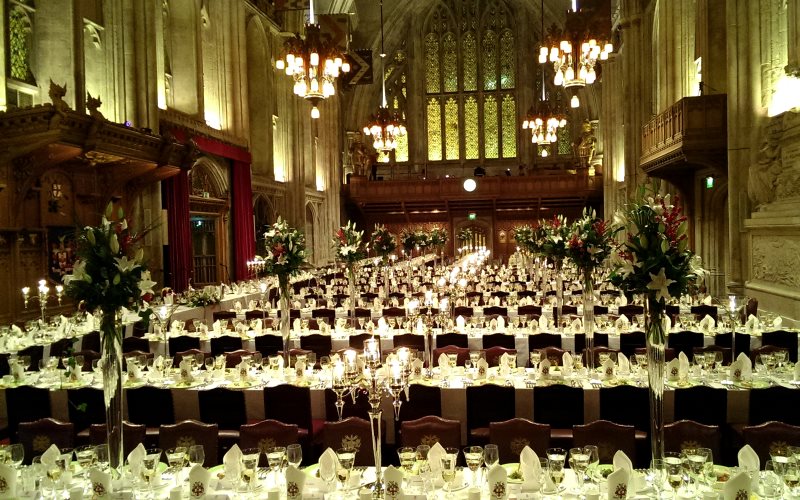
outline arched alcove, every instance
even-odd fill
[[[228,168],[224,160],[204,155],[196,161],[189,174],[190,190],[190,214],[194,268],[193,284],[198,285],[211,284],[231,280],[228,257],[231,253],[228,247],[230,229],[227,221],[230,210]]]

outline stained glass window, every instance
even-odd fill
[[[488,159],[497,159],[499,156],[498,148],[499,144],[498,129],[498,108],[496,98],[492,95],[488,95],[484,101],[484,157]]]
[[[474,96],[468,96],[464,102],[464,122],[465,156],[467,160],[480,159],[479,144],[479,130],[478,125],[479,121],[478,114],[478,105]]]
[[[428,93],[437,93],[440,91],[439,52],[439,37],[434,33],[430,33],[426,36],[425,43],[426,73],[426,88]]]
[[[569,155],[573,154],[571,142],[571,137],[569,131],[570,129],[569,122],[568,120],[564,127],[560,127],[557,132],[558,155]]]
[[[11,73],[11,77],[17,80],[35,85],[35,80],[30,68],[31,45],[32,43],[32,23],[31,19],[32,13],[20,5],[10,6],[8,18],[8,27],[9,49],[8,56]]]
[[[442,140],[441,117],[441,105],[438,98],[429,98],[427,106],[428,157],[432,161],[438,161],[442,159]]]
[[[516,109],[514,97],[509,94],[503,95],[501,120],[502,124],[502,154],[503,158],[511,158],[516,156]]]
[[[431,14],[424,30],[424,45],[425,55],[427,146],[429,161],[453,160],[468,160],[477,162],[488,159],[511,158],[516,156],[516,58],[514,33],[510,28],[512,18],[504,3],[498,0],[442,0]]]
[[[470,31],[465,34],[462,41],[463,70],[464,74],[463,79],[463,90],[469,92],[477,90],[477,50],[476,41],[474,33]]]
[[[446,160],[459,159],[459,127],[458,104],[455,98],[447,98],[445,105],[445,127],[446,149]]]

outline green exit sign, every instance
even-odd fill
[[[476,218],[476,213],[473,212],[468,214],[468,219],[471,220],[475,220]]]
[[[714,178],[713,176],[709,176],[705,178],[705,185],[706,189],[712,189],[714,186]]]

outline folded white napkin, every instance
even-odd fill
[[[430,449],[428,453],[428,463],[432,473],[437,474],[441,471],[441,459],[446,455],[446,451],[439,442],[436,442]]]
[[[205,498],[209,490],[209,484],[211,476],[210,472],[201,465],[196,465],[189,471],[189,490],[190,498],[194,499],[199,498]]]
[[[539,364],[539,373],[541,377],[545,378],[549,377],[551,364],[549,360],[547,359],[543,359]]]
[[[448,368],[449,368],[449,359],[446,353],[441,353],[438,359],[438,367],[443,369]]]
[[[0,464],[0,499],[6,500],[7,499],[12,499],[16,498],[16,493],[17,471],[16,469],[8,465]],[[106,497],[98,497],[102,499]]]
[[[490,468],[487,474],[487,480],[490,500],[504,500],[508,497],[507,478],[507,472],[503,466],[496,464]]]
[[[747,471],[741,471],[729,479],[725,484],[723,491],[723,496],[724,500],[734,500],[749,499],[751,491],[751,478]]]
[[[562,365],[561,369],[562,375],[566,377],[571,375],[573,371],[574,361],[571,352],[565,352],[562,356]]]
[[[61,453],[59,449],[55,444],[51,444],[45,452],[41,456],[41,463],[49,467],[51,467],[55,464],[56,460],[60,457]]]
[[[256,319],[254,323],[254,327],[253,329],[256,334],[260,335],[263,331],[263,324],[261,319]]]
[[[628,357],[623,353],[621,352],[617,354],[618,373],[625,375],[630,374],[630,363]]]
[[[176,332],[179,331],[179,321],[177,320],[173,320],[170,325],[170,331]]]
[[[773,321],[772,324],[773,328],[780,328],[782,325],[782,321],[783,321],[781,316],[777,316]]]
[[[525,446],[520,454],[520,469],[523,478],[522,489],[524,491],[538,491],[540,479],[542,473],[540,460],[536,453],[528,446]]]
[[[320,457],[319,462],[320,477],[324,479],[326,478],[335,477],[339,462],[336,454],[333,449],[327,448]]]
[[[286,470],[285,476],[286,484],[286,496],[287,500],[300,500],[303,496],[304,487],[307,475],[302,471],[298,469],[293,465],[289,465]]]
[[[403,498],[404,496],[402,488],[404,475],[402,470],[391,465],[388,466],[384,472],[384,486],[385,498],[388,500],[398,500]]]
[[[688,377],[689,373],[690,363],[687,356],[684,352],[680,352],[678,356],[679,366],[679,379],[684,380]]]
[[[293,321],[292,326],[292,330],[296,333],[302,332],[301,331],[301,322],[299,318],[295,318]]]
[[[485,359],[481,358],[476,362],[476,369],[477,373],[476,378],[479,379],[486,379],[488,372],[488,363]]]
[[[127,365],[127,373],[129,381],[135,381],[141,379],[141,371],[138,363],[129,362]]]
[[[627,297],[623,294],[621,294],[615,299],[615,303],[619,306],[624,306],[628,304]]]
[[[245,381],[249,377],[250,363],[246,360],[242,360],[237,366],[237,372],[239,375],[240,380]]]
[[[388,332],[388,323],[384,317],[379,317],[377,327],[379,332]]]
[[[412,374],[413,377],[418,377],[422,376],[422,372],[424,365],[424,363],[422,359],[416,358],[411,362]]]
[[[225,478],[233,484],[238,484],[241,468],[241,461],[243,454],[238,444],[234,444],[223,457],[223,463],[225,475]]]
[[[626,315],[620,315],[617,319],[614,324],[615,332],[618,334],[626,332],[629,330],[630,323]]]
[[[743,353],[740,353],[730,367],[730,379],[734,381],[746,381],[752,379],[752,363],[748,356]]]
[[[664,331],[668,332],[672,331],[672,322],[671,318],[669,314],[665,314],[663,317]]]
[[[192,372],[192,364],[188,356],[183,358],[179,365],[180,377],[181,382],[186,383],[191,383],[194,378]]]
[[[543,314],[539,316],[538,326],[539,324],[539,331],[544,332],[548,331],[549,326],[549,322],[547,317]]]
[[[502,315],[497,318],[497,323],[496,328],[497,326],[497,331],[501,332],[505,332],[506,330],[506,326],[505,319]]]
[[[760,460],[757,454],[750,445],[744,445],[739,451],[737,455],[738,463],[739,467],[752,472],[760,470]]]
[[[25,370],[24,366],[17,360],[10,364],[10,368],[11,374],[14,380],[18,382],[23,380],[24,376]]]
[[[466,323],[465,319],[462,315],[458,315],[456,319],[456,326],[458,330],[463,330],[465,327]]]
[[[129,468],[133,476],[138,477],[141,471],[142,463],[146,455],[146,451],[144,445],[140,442],[128,455],[127,459]]]
[[[201,323],[199,326],[199,332],[201,336],[204,336],[208,334],[208,327],[205,323]]]
[[[715,327],[715,320],[708,314],[700,321],[699,326],[701,332],[706,333],[712,331]]]
[[[399,301],[397,297],[392,297],[391,299],[391,303],[393,307],[399,307]]]
[[[753,334],[758,331],[760,327],[760,323],[757,317],[751,314],[749,316],[745,325],[745,332],[748,334]]]
[[[705,305],[712,305],[712,297],[709,295],[708,295],[703,298],[702,303]]]
[[[678,381],[680,377],[680,363],[677,358],[673,358],[672,360],[667,363],[666,368],[667,379],[670,381]]]
[[[582,322],[580,318],[575,318],[572,322],[570,326],[571,332],[574,333],[579,333],[583,332],[583,327]]]
[[[382,306],[382,302],[380,298],[379,297],[375,297],[373,301],[373,308],[376,309],[380,309]]]
[[[613,359],[609,358],[603,363],[601,368],[602,370],[602,378],[606,379],[610,379],[614,377],[614,374],[616,369],[616,365]]]
[[[220,320],[216,320],[213,322],[212,329],[214,333],[221,333],[221,325]]]
[[[628,485],[630,478],[630,471],[621,468],[615,470],[607,477],[608,499],[611,500],[622,500],[627,498],[628,494]]]
[[[499,331],[498,328],[498,322],[496,318],[494,318],[490,320],[489,328],[492,333]]]

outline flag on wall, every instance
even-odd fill
[[[344,78],[347,84],[352,85],[359,85],[372,84],[373,80],[372,55],[373,57],[372,49],[356,49],[348,52],[347,56],[351,66],[350,72],[346,74]]]

